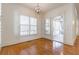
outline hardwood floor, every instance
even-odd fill
[[[67,55],[79,55],[79,38],[77,39],[75,45],[73,46],[65,45],[61,43],[54,41],[53,41],[46,39],[41,38],[41,39],[34,40],[22,43],[18,44],[5,47],[2,48],[0,54],[3,55],[64,55],[62,54]]]
[[[66,45],[64,45],[64,54],[67,55],[79,55],[79,36],[78,36],[75,42],[74,46]]]

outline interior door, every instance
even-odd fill
[[[53,23],[53,40],[60,42],[63,42],[64,36],[64,20],[63,16],[56,16],[55,18],[54,16]]]

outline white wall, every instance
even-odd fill
[[[76,37],[75,33],[77,33],[75,31],[73,21],[74,17],[73,13],[74,14],[73,12],[75,11],[73,10],[74,8],[73,4],[69,4],[62,6],[53,10],[51,10],[45,14],[45,19],[46,17],[50,17],[54,18],[52,17],[64,15],[64,32],[65,30],[64,35],[64,43],[66,44],[73,45],[75,40],[75,35]],[[45,34],[44,37],[47,37]],[[52,19],[52,20],[53,20],[54,19]],[[53,35],[52,36],[53,38]],[[50,37],[51,37],[51,36],[50,35]]]
[[[1,21],[1,2],[0,4],[0,23]],[[0,48],[1,46],[1,31],[0,33]],[[1,29],[1,24],[0,26],[0,31]]]
[[[76,23],[77,30],[77,34],[79,37],[79,19],[78,17],[76,22],[77,24]]]
[[[18,28],[19,28],[19,23],[17,21],[19,21],[19,15],[22,14],[28,16],[38,17],[36,16],[35,12],[32,11],[32,10],[26,7],[18,4],[18,5],[17,4],[2,4],[2,46],[7,46],[7,45],[16,44],[16,43],[20,43],[20,42],[28,41],[28,40],[37,39],[37,38],[41,38],[41,22],[40,21],[42,20],[40,19],[40,15],[38,20],[38,34],[37,35],[25,36],[24,37],[20,37],[19,34],[18,34],[19,32],[18,31],[20,30]],[[15,22],[16,21],[16,22]]]
[[[78,33],[77,33],[79,37],[79,18],[78,20]]]

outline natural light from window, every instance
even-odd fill
[[[21,15],[20,18],[20,35],[32,35],[37,34],[37,19],[33,17]]]
[[[45,34],[50,34],[50,19],[48,18],[46,19],[45,20]]]

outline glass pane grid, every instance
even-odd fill
[[[25,16],[21,15],[20,20],[20,34],[23,35],[33,34],[37,34],[37,19],[33,17]]]

